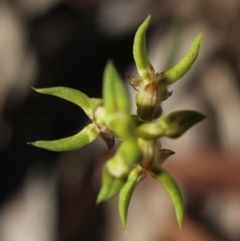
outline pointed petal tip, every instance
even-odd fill
[[[198,120],[196,120],[196,124],[197,123],[207,118],[208,118],[208,116],[204,114],[198,112]]]
[[[198,37],[202,39],[203,33],[203,31],[201,30],[198,35]]]
[[[103,202],[109,199],[107,197],[106,199],[101,191],[103,189],[101,189],[98,194],[96,201],[96,205],[98,205]]]
[[[146,21],[150,22],[152,16],[153,15],[149,14],[146,19]]]
[[[100,199],[98,195],[96,202],[94,203],[97,205],[99,205],[103,200],[101,198]]]
[[[113,60],[111,58],[107,60],[106,67],[111,66],[115,65],[114,64]]]
[[[182,221],[183,217],[178,217],[177,220],[178,225],[181,231],[182,227],[182,223],[183,219]]]
[[[133,55],[136,65],[139,75],[143,78],[145,82],[149,82],[149,75],[151,75],[155,73],[154,69],[149,59],[148,59],[146,47],[146,32],[150,23],[151,17],[151,15],[148,15],[147,17],[139,27],[136,33],[134,38],[133,51]]]
[[[201,30],[197,36],[193,41],[192,44],[196,43],[197,41],[198,45],[200,45],[203,35],[203,31]]]
[[[32,86],[30,87],[36,92],[40,93],[44,93],[44,89],[42,88],[36,88]],[[46,87],[45,89],[47,89]]]
[[[36,92],[40,92],[41,89],[33,87],[32,85],[31,88],[32,89]]]

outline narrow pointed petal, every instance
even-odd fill
[[[119,199],[119,211],[121,219],[122,224],[125,231],[126,227],[127,219],[128,209],[132,195],[137,185],[145,178],[147,174],[145,170],[140,166],[137,166],[136,168],[131,171],[126,182],[122,188],[120,192]]]
[[[104,100],[104,105],[106,109],[107,115],[115,114],[117,112],[130,113],[130,107],[131,109],[130,102],[130,97],[126,87],[124,83],[119,74],[114,66],[111,62],[108,62],[104,72],[103,92]]]
[[[85,128],[75,135],[68,137],[56,140],[48,141],[41,141],[31,142],[27,143],[30,144],[34,146],[52,151],[60,152],[69,151],[75,150],[80,148],[96,139],[100,132],[96,125],[92,123],[85,127]]]
[[[135,35],[133,47],[133,54],[136,65],[138,71],[140,76],[142,77],[145,82],[150,82],[147,80],[149,80],[148,76],[154,74],[154,70],[152,65],[149,60],[147,55],[146,44],[146,32],[149,25],[151,19],[151,15],[149,15],[138,29]]]
[[[192,43],[192,44],[189,50],[179,63],[172,68],[164,72],[166,79],[164,80],[164,84],[166,85],[170,85],[172,84],[178,80],[186,74],[194,63],[198,55],[200,47],[202,36],[202,32],[201,32]]]
[[[45,88],[41,89],[33,88],[36,92],[43,94],[45,94],[55,96],[64,99],[77,105],[84,110],[84,111],[88,116],[91,120],[93,117],[93,111],[92,106],[97,106],[95,105],[100,104],[100,100],[94,100],[89,103],[90,99],[87,95],[82,92],[75,89],[64,87],[53,87],[49,88]]]
[[[183,200],[182,196],[181,191],[177,183],[174,179],[165,169],[156,167],[153,167],[153,168],[150,173],[152,176],[154,178],[160,182],[165,188],[169,195],[173,203],[175,209],[175,213],[178,224],[181,229],[182,220],[183,218],[184,208]]]

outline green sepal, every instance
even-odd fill
[[[164,186],[170,197],[173,203],[175,211],[176,218],[179,226],[181,228],[182,221],[183,217],[184,209],[183,199],[182,196],[181,191],[177,183],[174,179],[165,169],[154,166],[150,172],[149,172],[151,176],[157,180]]]
[[[126,227],[127,219],[128,209],[132,195],[136,187],[139,183],[141,181],[146,177],[147,173],[141,166],[137,166],[136,168],[131,171],[126,182],[122,188],[120,192],[119,199],[119,211],[121,219],[122,224],[125,231]]]
[[[180,137],[183,134],[191,127],[195,124],[201,121],[206,118],[206,116],[198,112],[194,111],[190,111],[186,110],[187,111],[178,111],[172,112],[169,114],[160,118],[157,122],[147,123],[140,125],[136,130],[136,135],[144,139],[151,140],[159,138],[165,136],[165,137],[174,138]]]
[[[72,136],[56,140],[49,141],[45,140],[41,141],[31,142],[27,143],[34,146],[45,149],[58,152],[70,151],[78,149],[82,147],[96,139],[100,132],[100,131],[94,123],[91,123],[78,133]]]
[[[87,95],[80,91],[75,89],[64,87],[53,87],[49,88],[41,88],[43,89],[36,88],[32,88],[37,92],[43,94],[45,94],[55,96],[64,99],[77,105],[84,110],[84,111],[90,119],[93,119],[93,112],[102,102],[102,100],[96,98],[90,99]]]
[[[185,110],[183,111],[178,111],[172,112],[169,114],[165,116],[160,118],[156,125],[158,125],[164,129],[164,134],[162,135],[171,138],[175,138],[179,137],[184,133],[191,127],[197,123],[201,121],[206,118],[206,116],[198,112],[194,111]]]
[[[114,114],[119,112],[129,114],[130,112],[131,107],[130,103],[131,103],[129,94],[126,87],[124,83],[112,62],[108,62],[106,68],[105,66],[103,81],[103,89],[104,107],[105,105],[107,115],[109,115]]]
[[[125,138],[131,134],[133,127],[133,123],[130,116],[131,102],[129,94],[126,87],[123,82],[113,64],[109,62],[106,67],[104,72],[103,93],[104,105],[106,109],[106,125],[116,133],[120,138]]]
[[[171,85],[185,75],[189,70],[195,61],[198,55],[200,47],[202,36],[202,31],[194,40],[189,50],[185,56],[181,59],[179,63],[172,68],[166,71],[164,71],[165,78],[167,78],[164,81],[164,85]]]
[[[118,176],[114,176],[109,169],[109,161],[104,165],[102,179],[102,185],[99,194],[98,194],[96,203],[98,204],[99,203],[107,200],[118,194],[126,181],[127,177],[127,175]]]
[[[149,82],[149,75],[154,75],[154,69],[148,58],[146,48],[146,32],[149,25],[151,19],[151,15],[150,14],[140,26],[137,31],[135,35],[133,47],[133,54],[136,65],[138,71],[140,76],[142,77],[144,82]]]

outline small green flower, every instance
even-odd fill
[[[130,98],[124,85],[112,63],[109,62],[105,68],[104,75],[103,99],[90,98],[85,94],[77,90],[65,87],[56,87],[40,89],[33,88],[36,92],[54,96],[67,100],[77,105],[84,110],[87,115],[93,122],[86,127],[77,134],[69,137],[51,141],[45,141],[47,140],[33,142],[29,142],[29,144],[52,151],[69,151],[78,149],[91,142],[99,136],[105,141],[109,149],[114,146],[114,136],[123,137],[129,136],[134,130],[134,125],[130,113]]]
[[[172,84],[185,75],[191,67],[195,61],[198,55],[199,50],[202,37],[202,33],[201,32],[193,42],[188,52],[179,63],[169,70],[160,73],[156,73],[147,55],[146,46],[146,32],[150,22],[151,16],[149,15],[139,28],[136,33],[134,40],[133,50],[133,54],[137,69],[140,77],[134,77],[130,75],[127,75],[129,81],[135,90],[139,91],[136,96],[137,114],[142,121],[151,121],[155,116],[161,101],[165,100],[172,94],[167,90],[167,86]]]
[[[93,122],[87,126],[77,134],[69,137],[51,141],[44,140],[42,141],[31,142],[29,143],[37,147],[43,148],[48,150],[60,152],[63,151],[69,151],[78,149],[91,142],[96,139],[98,135],[103,131],[99,128],[97,124]],[[33,88],[38,93],[50,95],[58,97],[64,99],[73,103],[77,105],[84,110],[84,111],[91,120],[93,120],[95,111],[101,106],[103,101],[100,99],[90,98],[85,94],[77,90],[65,87],[54,87],[50,88],[39,89]],[[113,145],[108,143],[108,147],[112,147]],[[109,136],[111,134],[105,133]]]

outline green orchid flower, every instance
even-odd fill
[[[41,89],[34,89],[36,92],[54,96],[67,100],[77,105],[84,111],[92,122],[75,135],[57,140],[47,141],[45,140],[28,143],[38,147],[53,151],[66,151],[75,150],[84,146],[95,140],[99,136],[105,141],[109,149],[114,146],[115,138],[118,138],[122,140],[113,157],[106,161],[103,167],[101,188],[97,197],[97,204],[106,201],[119,193],[119,211],[122,224],[126,230],[128,210],[133,193],[138,184],[148,175],[152,177],[162,184],[168,193],[173,204],[178,225],[181,227],[184,210],[183,199],[180,188],[175,180],[166,170],[162,168],[162,164],[175,152],[167,149],[161,149],[161,143],[159,139],[163,137],[172,138],[177,138],[181,136],[190,128],[197,123],[203,120],[207,116],[195,111],[186,110],[171,112],[170,114],[162,116],[161,102],[166,100],[171,96],[172,92],[168,91],[167,87],[177,81],[187,73],[194,63],[198,55],[202,36],[202,32],[197,36],[186,55],[173,68],[159,73],[155,71],[147,55],[146,42],[146,32],[152,17],[149,15],[139,28],[136,33],[133,46],[133,55],[139,75],[139,77],[135,77],[127,74],[128,79],[133,88],[137,91],[136,98],[137,112],[135,115],[130,113],[131,109],[131,100],[126,87],[123,81],[112,62],[108,62],[105,68],[103,78],[103,99],[94,98],[90,98],[85,94],[77,90],[65,87],[56,87]]]
[[[136,96],[137,112],[140,119],[144,121],[151,121],[156,115],[159,107],[160,101],[166,100],[171,94],[166,87],[174,83],[186,74],[189,70],[195,61],[198,55],[199,50],[202,37],[202,33],[201,32],[193,42],[189,50],[179,63],[172,68],[166,71],[160,73],[156,73],[147,55],[146,46],[146,32],[149,25],[151,19],[151,15],[149,15],[139,28],[137,31],[134,39],[133,54],[137,69],[140,77],[134,77],[130,75],[127,75],[130,83],[138,92]]]
[[[129,136],[133,129],[133,122],[130,113],[130,98],[124,85],[112,63],[109,62],[106,67],[104,73],[104,78],[103,99],[90,98],[85,94],[80,91],[65,87],[56,87],[40,89],[32,88],[39,93],[55,96],[71,102],[79,106],[86,114],[92,122],[77,134],[72,136],[56,140],[49,140],[51,141],[44,140],[33,142],[29,142],[31,145],[53,151],[61,152],[62,151],[70,151],[78,149],[91,142],[99,136],[105,141],[109,149],[110,149],[114,146],[115,136],[124,137]]]

